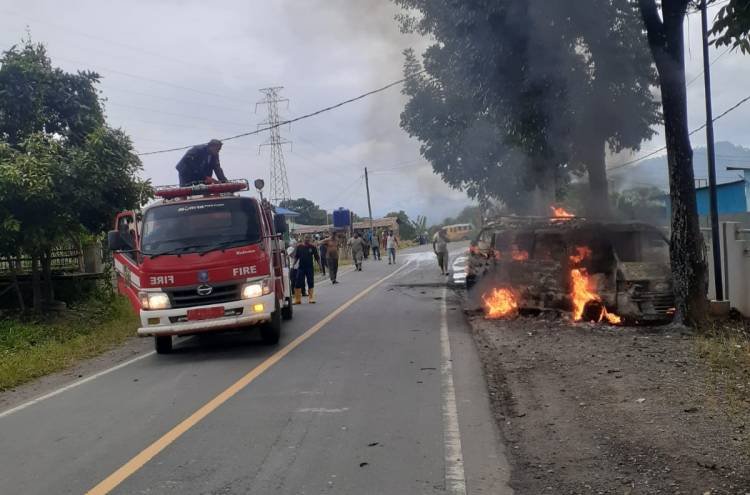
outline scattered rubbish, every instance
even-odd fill
[[[638,403],[643,403],[647,400],[644,398],[640,398],[635,401]]]
[[[373,447],[379,445],[379,442],[373,442],[368,444],[368,447]]]
[[[436,368],[434,367],[423,367],[419,369],[423,371],[428,370],[436,370]]]
[[[366,466],[370,464],[367,462],[361,462],[359,465],[359,467],[364,467]]]
[[[690,407],[683,410],[685,411],[683,412],[690,413],[698,412],[698,407]]]

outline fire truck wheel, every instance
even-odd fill
[[[153,339],[155,339],[155,349],[158,354],[169,354],[172,350],[172,336],[157,336]]]
[[[281,315],[284,320],[291,320],[293,317],[293,303],[291,297],[286,297],[284,306],[281,310]]]
[[[274,345],[279,342],[281,330],[281,309],[277,299],[275,306],[275,310],[271,315],[271,320],[268,322],[262,325],[260,330],[263,343],[267,345]]]

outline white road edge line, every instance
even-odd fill
[[[24,403],[0,413],[0,419],[22,410],[35,404],[63,393],[67,391],[80,386],[112,372],[116,371],[129,365],[155,354],[155,351],[151,351],[104,370],[87,377],[74,382]]]
[[[440,335],[442,354],[441,374],[442,406],[444,437],[445,472],[445,485],[446,493],[453,495],[466,495],[467,492],[460,432],[459,428],[457,406],[453,377],[452,358],[447,322],[447,288],[444,288],[441,306],[441,312]]]

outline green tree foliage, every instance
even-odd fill
[[[529,209],[532,189],[541,189],[549,200],[573,172],[588,171],[592,192],[606,204],[607,186],[604,158],[606,145],[616,152],[626,148],[637,149],[643,139],[652,137],[651,125],[658,121],[658,111],[650,92],[655,76],[633,5],[629,0],[582,0],[575,2],[555,2],[519,0],[456,2],[445,0],[393,0],[410,13],[401,17],[403,29],[431,36],[436,42],[424,52],[421,64],[413,52],[406,52],[405,75],[411,76],[404,87],[409,100],[402,115],[402,127],[422,142],[422,154],[431,162],[435,171],[451,186],[465,190],[472,198],[498,198],[515,210]]]
[[[667,216],[667,211],[666,204],[667,194],[657,187],[651,186],[642,186],[624,190],[618,194],[614,195],[616,209],[623,218],[630,220],[636,220],[645,221],[653,224],[660,225],[666,224]]]
[[[417,231],[414,225],[410,220],[406,212],[401,210],[397,212],[391,212],[386,215],[386,218],[390,217],[398,219],[399,229],[399,234],[402,239],[411,240],[417,238]]]
[[[46,275],[46,299],[52,298],[49,264],[49,254],[54,247],[65,241],[77,241],[83,233],[96,235],[109,228],[117,211],[136,207],[151,195],[150,184],[136,176],[142,167],[129,139],[122,131],[107,128],[95,85],[98,81],[97,74],[85,72],[70,74],[53,67],[43,46],[29,43],[21,47],[12,47],[0,59],[0,216],[0,256],[13,259],[23,254],[31,256],[34,282],[34,307],[39,310],[41,303],[38,269],[40,264]]]
[[[79,145],[85,141],[89,133],[104,124],[104,115],[95,85],[99,82],[100,76],[94,72],[67,73],[58,68],[54,68],[43,45],[27,42],[22,47],[14,46],[4,53],[0,62],[0,138],[16,147],[33,133],[44,133],[48,135],[59,135],[72,144]]]
[[[286,200],[280,202],[280,206],[301,214],[295,218],[295,222],[304,225],[326,225],[328,222],[327,215],[325,211],[312,201],[305,198],[300,198],[296,199]]]
[[[742,52],[746,54],[750,53],[750,38],[748,35],[750,32],[750,0],[729,0],[729,3],[721,7],[711,31],[711,35],[716,36],[714,43],[718,46],[730,46],[735,49],[739,48]],[[719,0],[712,0],[712,4]]]

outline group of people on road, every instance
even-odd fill
[[[315,265],[317,264],[322,274],[328,274],[332,284],[338,284],[339,244],[334,234],[322,239],[315,239],[310,235],[305,235],[301,242],[293,241],[287,249],[290,268],[290,284],[293,290],[293,304],[301,304],[303,297],[308,297],[308,303],[315,303]],[[381,260],[379,242],[369,243],[365,237],[355,232],[347,243],[352,255],[355,271],[362,271],[363,260],[367,258],[368,250],[372,251],[373,259]],[[383,245],[388,252],[389,264],[395,264],[398,240],[393,231],[387,231],[383,236]],[[372,239],[371,233],[364,234]]]

